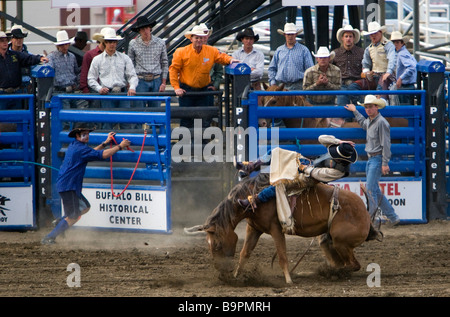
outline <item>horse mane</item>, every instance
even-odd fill
[[[228,195],[219,204],[213,211],[211,215],[207,218],[206,223],[208,225],[216,224],[216,233],[220,234],[220,229],[226,228],[233,220],[236,216],[234,211],[234,207],[238,199],[244,199],[251,195],[257,195],[261,190],[270,185],[269,179],[270,181],[269,173],[260,173],[254,177],[248,177],[243,180],[232,188]]]

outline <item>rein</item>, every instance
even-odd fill
[[[113,196],[117,198],[121,196],[125,191],[131,182],[133,178],[135,171],[136,171],[142,155],[145,143],[145,140],[147,135],[147,131],[145,129],[144,132],[144,136],[139,156],[131,176],[127,184],[120,194],[116,195],[114,192],[113,187],[113,168],[112,163],[113,165],[112,155],[110,158],[110,166],[111,184],[111,191]],[[133,152],[135,151],[130,148],[131,147],[127,147],[127,149]],[[114,137],[113,136],[113,140],[115,144],[118,144]],[[112,144],[110,144],[110,147],[112,147]]]

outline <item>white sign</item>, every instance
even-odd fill
[[[52,0],[52,8],[67,8],[75,6],[82,8],[99,7],[129,7],[133,6],[133,0],[107,0],[109,1],[101,0]]]
[[[423,215],[422,186],[422,181],[393,181],[391,182],[380,182],[380,188],[393,207],[396,213],[400,218],[402,220],[425,220]],[[337,185],[344,189],[349,190],[359,195],[366,205],[366,199],[363,191],[361,190],[359,182],[333,182],[333,184]]]
[[[33,189],[32,185],[27,187],[0,187],[0,228],[14,226],[12,227],[23,226],[32,227],[36,224],[34,223],[33,200]]]
[[[282,6],[327,6],[348,5],[364,5],[364,0],[282,0]]]
[[[115,229],[121,229],[159,231],[168,231],[168,222],[166,190],[131,190],[127,189],[123,194],[118,197],[114,197],[110,189],[104,188],[83,188],[83,194],[91,205],[90,211],[81,217],[81,219],[74,226],[85,227]],[[119,195],[122,190],[118,190],[114,194]]]

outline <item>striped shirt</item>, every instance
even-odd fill
[[[303,79],[305,71],[314,65],[311,54],[305,46],[297,42],[291,49],[286,46],[286,44],[278,47],[269,65],[268,71],[269,83],[272,85],[278,82],[289,83],[297,82]]]
[[[243,48],[233,52],[232,57],[239,60],[243,63],[247,64],[252,69],[250,76],[251,82],[258,81],[262,79],[264,71],[264,55],[261,51],[253,49],[250,53],[246,53]]]
[[[106,51],[94,57],[91,64],[88,74],[88,86],[98,92],[104,87],[111,89],[116,87],[125,88],[129,83],[129,89],[135,90],[138,84],[138,78],[135,69],[131,60],[126,54],[117,51],[110,55]]]
[[[48,56],[49,61],[48,65],[55,69],[55,73],[54,82],[54,86],[59,87],[65,87],[69,86],[78,85],[79,80],[80,68],[78,66],[76,58],[74,54],[70,52],[64,54],[57,50],[52,52]]]
[[[138,37],[130,41],[128,52],[128,55],[132,61],[138,75],[150,74],[157,75],[161,75],[163,79],[167,79],[168,67],[168,60],[165,42],[161,39],[152,35],[150,42],[147,44],[143,41],[141,36]]]
[[[330,63],[325,73],[321,71],[318,64],[314,65],[314,66],[307,69],[304,76],[303,86],[303,90],[341,90],[341,73],[340,68]],[[335,95],[309,95],[308,97],[312,102],[319,103],[333,102],[336,97]],[[316,83],[319,78],[320,74],[325,74],[328,79],[328,85],[317,85]]]
[[[382,152],[383,157],[382,160],[382,165],[387,166],[390,160],[391,156],[391,151],[390,126],[386,119],[379,113],[372,121],[369,117],[365,118],[360,112],[356,110],[353,113],[356,119],[359,124],[366,132],[366,142],[365,149],[366,153],[371,154],[379,152]]]

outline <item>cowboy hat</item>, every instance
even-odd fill
[[[2,31],[0,31],[0,38],[8,38],[9,40],[10,36],[9,35]]]
[[[141,17],[138,17],[135,24],[131,26],[131,30],[134,32],[139,32],[139,29],[145,27],[150,26],[148,27],[152,28],[156,25],[156,21],[154,21],[150,22],[147,17],[143,16],[139,16]]]
[[[77,127],[79,128],[74,128],[68,135],[69,137],[74,138],[76,137],[76,134],[80,134],[84,131],[88,131],[89,133],[95,130],[96,129],[85,127]]]
[[[333,159],[339,160],[346,161],[350,163],[355,163],[358,157],[357,152],[353,146],[349,143],[343,142],[344,143],[337,144],[333,144],[328,146],[328,152]]]
[[[278,29],[277,32],[282,35],[289,34],[295,34],[297,35],[303,31],[302,29],[297,29],[296,25],[293,23],[286,23],[284,27],[284,30]]]
[[[368,104],[374,104],[376,105],[378,109],[383,109],[386,105],[386,101],[383,99],[375,97],[377,96],[371,95],[366,95],[366,96],[363,103],[358,102],[358,104],[364,106]]]
[[[78,31],[75,36],[74,39],[77,39],[82,40],[87,42],[91,42],[88,38],[87,32],[83,31]]]
[[[409,42],[410,38],[409,36],[403,36],[403,34],[401,32],[397,31],[393,31],[390,39],[392,42],[395,41],[399,40],[406,44],[407,43]]]
[[[116,34],[116,31],[112,28],[106,27],[101,30],[101,34],[103,35],[103,39],[106,41],[118,41],[122,39],[122,37]]]
[[[358,43],[360,39],[360,32],[358,29],[354,28],[350,25],[346,25],[345,27],[341,28],[337,31],[336,36],[337,40],[342,44],[342,37],[345,32],[352,32],[354,35],[355,41],[354,39],[354,44]]]
[[[259,35],[257,33],[256,36],[252,28],[246,28],[246,29],[242,31],[237,34],[236,39],[237,40],[241,42],[244,37],[250,37],[254,38],[254,42],[256,43],[259,39]]]
[[[205,33],[205,30],[203,26],[197,25],[195,26],[194,26],[192,30],[185,33],[185,37],[189,39],[191,39],[191,37],[192,35],[197,36],[208,36],[209,34],[209,32],[207,30]]]
[[[335,55],[335,52],[333,51],[330,53],[327,47],[323,46],[320,46],[316,54],[313,52],[312,51],[312,55],[317,58],[323,58],[330,57],[330,60],[334,59]]]
[[[94,33],[92,36],[93,41],[98,42],[103,42],[104,39],[103,34],[99,33]]]
[[[368,31],[362,31],[361,34],[365,36],[365,35],[369,35],[374,34],[380,31],[384,33],[386,30],[386,26],[379,26],[381,25],[377,22],[375,21],[368,23]]]
[[[14,25],[11,29],[9,33],[9,35],[15,38],[23,38],[27,37],[28,33],[21,25]]]
[[[202,32],[207,33],[207,34],[209,37],[212,33],[212,26],[211,29],[208,29],[207,25],[205,23],[201,23],[200,25],[199,23],[199,27],[204,31]]]
[[[58,31],[56,35],[56,40],[57,40],[54,44],[57,46],[66,44],[70,44],[71,43],[71,39],[69,38],[68,33],[64,30],[62,31]]]

